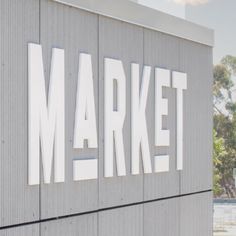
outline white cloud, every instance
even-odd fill
[[[173,1],[180,4],[184,4],[182,5],[186,4],[195,5],[204,4],[208,2],[208,0],[175,0]]]

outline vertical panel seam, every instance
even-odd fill
[[[100,98],[99,94],[100,88],[100,59],[99,61],[100,53],[100,30],[99,26],[100,22],[100,17],[97,13],[97,35],[98,39],[97,40],[97,56],[98,62],[97,66],[98,88],[97,87],[98,91],[98,120],[97,118],[98,122],[97,126],[98,128],[98,133],[100,130],[100,124],[99,120],[100,114]],[[97,165],[98,171],[97,189],[98,190],[97,197],[97,206],[99,209],[100,199],[100,193],[99,189],[100,185],[99,179],[100,175],[100,146],[102,145],[99,145],[98,148],[98,167]],[[97,236],[99,236],[99,212],[96,213],[97,219]],[[98,140],[99,138],[99,133],[98,135]]]
[[[39,44],[41,44],[41,0],[39,0]],[[41,214],[41,182],[40,180],[39,189],[39,219],[41,222],[41,217],[42,219]],[[41,236],[42,233],[41,228],[42,224],[40,222],[39,226],[39,236]],[[40,171],[41,173],[41,168]],[[39,175],[41,176],[41,174]],[[41,179],[41,177],[39,178]]]
[[[177,200],[179,201],[178,207],[179,206],[178,212],[179,216],[179,221],[178,224],[179,222],[178,232],[179,230],[178,235],[180,236],[181,234],[181,199]],[[176,39],[178,40],[178,66],[180,71],[181,62],[180,64],[180,58],[181,60],[180,55],[180,43],[181,43],[180,39]],[[175,144],[175,155],[176,165],[177,163],[177,129],[176,127],[175,130],[175,137],[176,135]],[[181,190],[182,186],[181,181],[181,171],[179,171],[179,195],[181,195]],[[176,107],[177,105],[177,101],[175,105]],[[177,120],[176,122],[176,126],[177,128]],[[172,81],[171,82],[172,84]],[[175,92],[176,94],[176,91]]]
[[[143,45],[143,51],[142,49],[143,53],[143,67],[145,63],[145,55],[144,46],[145,48],[144,39],[144,27],[142,27],[142,32],[143,40],[142,38],[143,43],[142,41]],[[145,224],[144,220],[145,222],[144,215],[144,208],[145,204],[142,204],[142,224],[143,222],[142,229],[142,235],[144,236],[144,224],[145,226],[144,222]],[[145,192],[144,183],[145,183],[144,180],[145,176],[144,178],[144,171],[143,174],[143,179],[142,177],[143,181],[143,201],[145,200],[144,197],[144,190]]]

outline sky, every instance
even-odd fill
[[[196,5],[203,4],[207,2],[209,0],[131,0],[139,3],[165,12],[169,14],[177,16],[183,18],[185,18],[185,4]]]
[[[183,18],[185,17],[185,7],[183,4],[179,4],[171,0],[135,0],[137,1],[141,4],[154,8],[155,8],[162,11],[167,13],[173,15]]]
[[[186,6],[186,19],[195,22],[199,24],[204,25],[215,30],[215,46],[213,51],[214,55],[214,64],[219,63],[222,57],[229,55],[236,56],[236,30],[235,26],[236,20],[236,0],[210,0],[207,4],[196,6]]]

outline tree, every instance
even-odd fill
[[[234,85],[232,77],[236,75],[236,57],[230,56],[225,56],[221,61],[219,65],[214,66],[214,74],[213,92],[214,100],[213,98],[214,112],[214,132],[213,136],[214,144],[213,143],[214,149],[213,155],[214,161],[214,195],[219,196],[224,193],[231,198],[236,196],[236,192],[234,186],[233,172],[233,168],[236,167],[236,103],[231,95],[234,93]]]
[[[220,166],[222,166],[222,162],[221,161],[222,157],[226,156],[227,153],[226,153],[224,145],[224,140],[221,138],[217,138],[215,129],[214,131],[213,129],[213,162],[214,166],[213,185],[213,192],[215,197],[219,196],[223,193],[223,189],[221,185],[222,177],[222,175],[219,169],[220,169]]]

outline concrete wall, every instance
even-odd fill
[[[0,0],[0,7],[0,98],[0,236],[28,236],[78,235],[87,236],[147,236],[157,235],[164,236],[211,235],[212,219],[211,193],[212,171],[211,155],[212,149],[212,98],[211,94],[212,72],[212,50],[210,46],[135,25],[48,0]],[[103,178],[103,144],[104,134],[103,109],[104,105],[103,88],[103,60],[105,56],[122,60],[127,78],[127,112],[124,127],[124,138],[127,170],[130,170],[130,124],[130,83],[130,66],[132,62],[186,72],[188,76],[188,89],[184,95],[184,171],[176,171],[176,90],[167,88],[163,93],[169,100],[169,114],[165,122],[171,133],[170,148],[154,148],[154,72],[152,76],[146,113],[148,127],[151,156],[167,152],[170,156],[170,172],[164,173],[132,176],[129,172],[126,177]],[[28,124],[27,67],[27,45],[31,42],[42,44],[46,83],[48,89],[52,46],[65,49],[65,79],[66,115],[65,119],[66,129],[66,183],[34,186],[27,185],[27,128]],[[73,149],[72,146],[79,52],[92,53],[96,114],[99,133],[99,149]],[[99,179],[76,182],[72,181],[72,159],[86,158],[92,155],[99,159]]]

